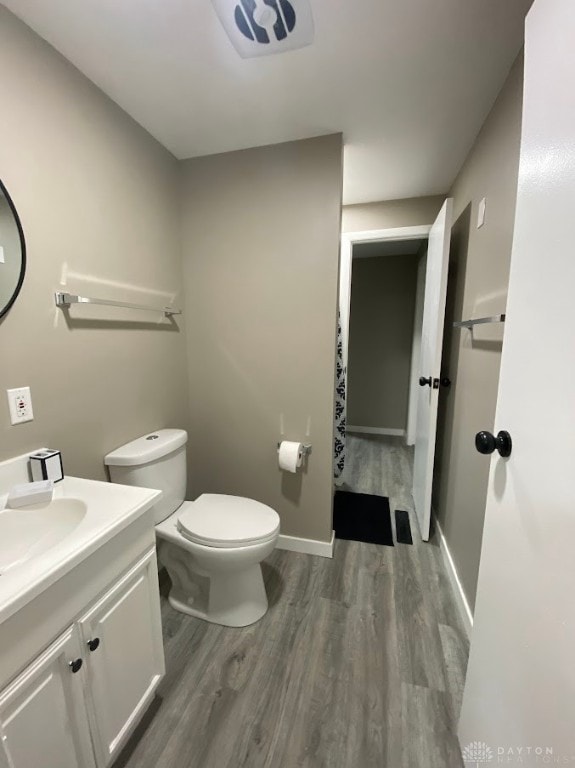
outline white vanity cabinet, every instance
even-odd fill
[[[94,743],[98,765],[106,766],[116,757],[128,734],[146,709],[164,672],[164,662],[157,582],[155,553],[151,552],[132,569],[78,621],[84,646],[87,679],[86,698],[94,732]]]
[[[49,647],[37,656],[0,694],[0,768],[104,768],[115,758],[151,700],[164,671],[164,663],[155,549],[149,550],[98,596]]]
[[[84,698],[84,672],[82,668],[80,636],[75,627],[71,627],[30,665],[0,696],[0,724],[2,743],[0,762],[3,768],[85,768],[91,768],[95,765]]]

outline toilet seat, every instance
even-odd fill
[[[194,543],[209,547],[222,548],[232,548],[264,543],[273,539],[279,531],[280,522],[278,514],[268,506],[249,498],[218,494],[203,494],[195,502],[184,502],[177,512],[177,531],[186,539]]]

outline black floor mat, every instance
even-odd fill
[[[343,491],[336,491],[334,503],[334,528],[336,538],[379,544],[389,546],[394,546],[389,501],[386,497]]]
[[[395,509],[396,531],[396,537],[398,543],[408,544],[413,545],[409,515],[407,511]]]

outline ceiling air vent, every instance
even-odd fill
[[[236,50],[244,58],[271,54],[303,47],[312,43],[314,34],[313,18],[308,0],[211,0],[219,18]]]

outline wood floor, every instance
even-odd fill
[[[450,768],[463,766],[455,733],[468,650],[464,632],[436,544],[420,542],[410,495],[412,457],[400,440],[353,436],[348,438],[348,489],[390,496],[392,511],[397,507],[410,511],[414,545],[382,546],[336,540],[333,560],[276,550],[263,565],[270,605],[267,615],[256,625],[241,630],[215,626],[175,612],[164,598],[162,605],[167,671],[154,704],[116,764],[116,768],[296,768]]]

